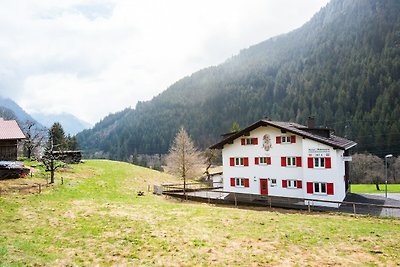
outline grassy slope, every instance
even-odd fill
[[[83,165],[75,166],[73,173],[62,173],[67,183],[48,190],[40,195],[10,195],[0,197],[0,265],[90,265],[95,264],[106,265],[115,264],[184,266],[201,265],[235,265],[246,266],[269,265],[312,265],[329,264],[350,266],[371,264],[384,265],[400,264],[398,245],[400,238],[400,221],[395,219],[363,217],[331,214],[284,213],[268,210],[260,211],[211,206],[197,203],[183,203],[146,193],[144,197],[136,197],[137,190],[146,190],[147,185],[157,182],[175,181],[170,176],[127,164],[107,161],[89,161]]]
[[[376,188],[375,184],[352,184],[351,187],[351,192],[354,193],[380,193],[384,194],[385,192],[385,184],[380,184],[380,191],[376,190]],[[400,184],[388,184],[387,188],[389,193],[400,193]]]

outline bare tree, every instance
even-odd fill
[[[354,183],[373,183],[376,185],[376,189],[380,191],[379,184],[384,181],[384,167],[383,160],[376,155],[368,154],[354,154],[352,157],[353,159],[351,163],[350,174]]]
[[[212,149],[207,149],[204,153],[205,157],[205,161],[206,167],[204,174],[207,176],[207,180],[210,181],[210,175],[209,170],[213,164],[215,160],[219,157],[221,152],[220,150]]]
[[[184,184],[184,193],[186,196],[186,179],[193,177],[197,170],[204,164],[204,160],[201,154],[194,145],[192,141],[183,126],[177,134],[166,158],[166,171],[179,176],[183,178]]]
[[[22,127],[26,138],[24,141],[24,153],[27,158],[31,159],[33,155],[37,152],[36,150],[40,147],[41,147],[43,143],[46,136],[46,130],[47,129],[38,127],[37,123],[34,121],[27,120],[23,125]]]

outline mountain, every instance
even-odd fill
[[[32,116],[38,121],[42,124],[49,128],[56,122],[59,122],[62,126],[66,134],[73,135],[77,134],[77,133],[89,128],[93,126],[92,125],[78,118],[71,114],[67,113],[54,114],[32,113]]]
[[[9,111],[10,111],[14,114],[13,118],[10,117],[10,119],[14,119],[18,120],[21,123],[23,123],[27,121],[31,121],[36,122],[36,120],[24,110],[16,103],[12,100],[8,98],[4,98],[0,96],[0,107],[4,108]]]
[[[368,151],[382,156],[387,153],[400,154],[400,15],[400,0],[332,0],[328,5],[320,10],[312,19],[297,30],[270,39],[243,50],[222,64],[204,69],[180,80],[150,101],[138,103],[135,109],[130,108],[108,116],[95,125],[93,129],[83,131],[77,135],[80,145],[90,155],[126,160],[130,155],[166,153],[179,127],[184,126],[199,147],[204,148],[220,139],[220,134],[227,132],[234,121],[243,127],[266,116],[274,120],[292,121],[304,124],[309,116],[315,116],[317,125],[336,129],[336,134],[344,136],[357,142],[356,151]]]

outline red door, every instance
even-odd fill
[[[268,195],[268,179],[260,179],[260,194],[263,195]]]

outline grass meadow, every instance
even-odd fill
[[[107,266],[111,265],[134,266],[311,266],[329,265],[350,266],[398,266],[400,262],[399,244],[400,236],[400,220],[391,218],[381,218],[343,214],[312,213],[263,208],[256,209],[236,208],[229,206],[218,206],[192,202],[184,202],[151,194],[147,190],[148,185],[179,181],[176,177],[120,162],[93,160],[73,167],[57,174],[56,185],[45,189],[40,193],[3,193],[0,197],[0,266],[85,266],[92,265]],[[12,180],[0,181],[0,186],[6,187]],[[145,196],[137,196],[137,191],[145,191]],[[64,185],[59,184],[61,175],[64,179]],[[31,179],[39,179],[34,175]]]
[[[354,193],[385,193],[385,184],[380,184],[379,186],[380,190],[378,191],[375,184],[352,184],[351,187],[351,192]],[[387,187],[388,192],[391,193],[400,193],[400,184],[388,184]]]

